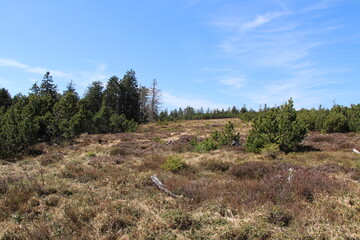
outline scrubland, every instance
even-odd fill
[[[251,125],[236,119],[231,120],[240,136],[241,146],[226,146],[210,152],[196,152],[190,142],[195,136],[200,140],[210,135],[213,130],[222,130],[229,119],[144,124],[134,133],[95,135],[82,134],[73,144],[54,146],[39,144],[29,149],[21,159],[9,159],[0,161],[0,239],[182,239],[347,239],[360,239],[360,156],[352,152],[353,147],[360,150],[360,134],[351,133],[341,134],[322,134],[311,131],[305,139],[299,152],[285,154],[279,152],[256,154],[244,152],[244,142]],[[157,176],[171,192],[182,197],[174,198],[157,189],[150,179],[153,174]],[[172,168],[164,167],[168,159],[177,159],[181,164]]]

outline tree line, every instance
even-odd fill
[[[49,72],[45,74],[40,84],[34,83],[28,95],[17,94],[13,98],[5,88],[0,89],[0,156],[4,157],[18,153],[30,146],[40,142],[59,143],[63,141],[70,141],[86,131],[91,134],[100,133],[113,133],[135,131],[140,123],[151,121],[157,121],[160,101],[160,91],[155,79],[150,87],[139,86],[134,70],[128,70],[122,79],[114,76],[109,79],[105,87],[100,81],[93,82],[87,89],[83,97],[79,97],[71,80],[63,94],[59,93],[57,86]]]
[[[298,119],[305,123],[308,131],[315,131],[327,133],[333,133],[337,132],[341,133],[352,132],[360,132],[360,104],[352,104],[348,107],[335,104],[331,109],[324,108],[320,105],[318,109],[313,108],[311,109],[303,109],[296,111]],[[183,109],[182,108],[171,110],[170,112],[166,109],[160,112],[159,117],[160,121],[198,120],[205,119],[239,118],[244,121],[255,121],[260,115],[275,109],[279,110],[281,106],[271,108],[266,105],[257,111],[250,108],[249,111],[244,104],[240,109],[234,106],[225,110],[214,109],[214,110],[207,109],[205,112],[203,108],[197,109],[189,106]]]
[[[234,106],[232,108],[224,109],[212,109],[208,108],[205,110],[202,108],[198,109],[192,108],[194,107],[189,106],[183,109],[181,107],[177,109],[171,110],[170,112],[166,109],[159,113],[159,121],[168,121],[191,120],[195,120],[216,119],[233,118],[237,118],[241,116],[247,115],[248,120],[252,119],[252,115],[257,113],[252,109],[248,110],[244,104],[240,109]]]
[[[263,133],[275,127],[274,122],[279,122],[282,127],[286,119],[291,118],[293,123],[296,120],[292,130],[284,130],[299,132],[302,137],[304,132],[313,131],[330,133],[337,132],[360,132],[360,104],[353,104],[349,107],[336,105],[329,109],[321,107],[317,109],[303,109],[295,111],[292,100],[282,106],[270,108],[266,105],[257,111],[248,108],[244,105],[240,108],[234,107],[226,109],[196,109],[190,106],[169,111],[165,109],[159,113],[160,97],[160,92],[157,81],[153,80],[151,87],[139,86],[134,70],[128,70],[121,80],[118,76],[112,76],[107,82],[105,88],[100,80],[93,82],[87,89],[83,97],[79,97],[71,80],[63,94],[59,92],[49,72],[45,74],[40,84],[34,83],[28,95],[17,94],[13,98],[5,88],[0,89],[0,157],[12,155],[20,152],[30,146],[40,142],[59,143],[65,141],[70,141],[86,131],[91,134],[102,133],[113,133],[135,131],[140,123],[158,121],[162,122],[167,121],[211,119],[232,118],[239,118],[245,121],[252,121],[258,132],[252,132],[249,141],[256,151],[273,142],[271,138],[278,139],[277,130],[268,138],[260,140]],[[290,142],[298,142],[299,138],[291,138],[283,140],[290,143],[285,144],[281,142],[277,143],[282,150],[288,151],[293,148]],[[294,126],[301,124],[300,130]],[[285,117],[281,118],[283,112],[286,112]],[[289,128],[291,124],[287,124]]]

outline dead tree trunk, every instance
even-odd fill
[[[151,177],[152,182],[156,185],[158,189],[164,192],[172,197],[176,198],[180,198],[183,196],[176,195],[174,194],[166,188],[164,184],[154,175],[152,176]]]

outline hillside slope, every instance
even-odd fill
[[[187,121],[142,125],[136,133],[97,135],[84,134],[71,145],[63,146],[50,146],[38,143],[29,153],[43,153],[38,156],[29,156],[15,162],[0,160],[0,239],[190,239],[360,239],[360,156],[352,152],[352,148],[360,148],[360,134],[324,134],[312,133],[304,140],[304,152],[286,154],[276,153],[274,160],[266,153],[256,155],[244,151],[243,143],[251,125],[236,119],[231,119],[240,135],[242,146],[226,146],[218,150],[205,153],[195,152],[190,143],[194,135],[200,140],[210,135],[213,130],[222,130],[229,119],[217,120]],[[171,192],[182,197],[174,198],[157,189],[150,179],[153,174],[157,176]],[[171,171],[163,166],[170,159],[178,159],[182,166]]]

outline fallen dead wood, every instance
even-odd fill
[[[359,154],[360,154],[360,151],[356,150],[358,149],[353,149],[353,152]]]
[[[162,182],[154,175],[152,176],[151,177],[152,182],[156,185],[158,189],[164,192],[170,196],[176,198],[180,198],[183,196],[173,194],[172,192],[168,190]]]

